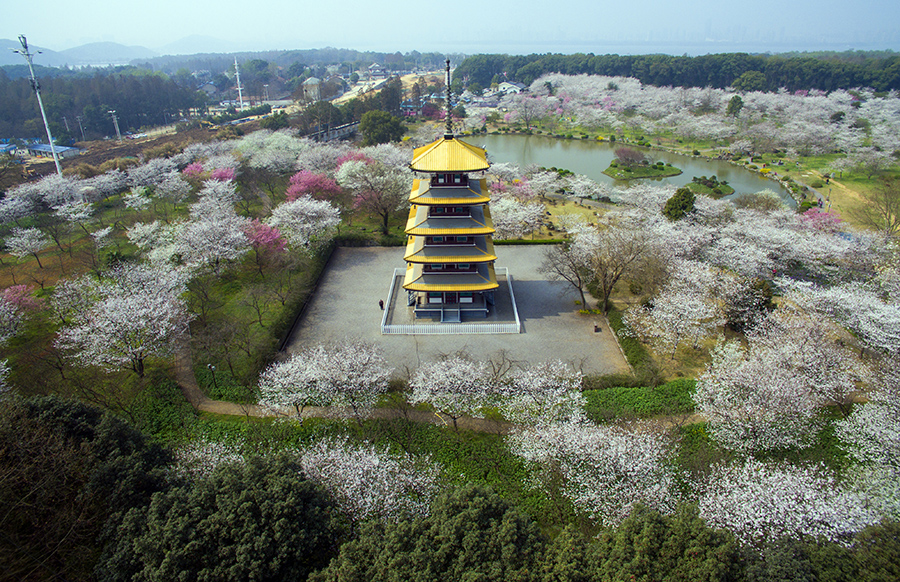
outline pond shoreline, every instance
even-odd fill
[[[744,177],[752,176],[767,185],[758,187],[746,187],[742,190],[736,189],[737,194],[752,193],[768,188],[776,190],[785,202],[796,208],[802,199],[789,188],[788,183],[767,173],[754,170],[741,163],[712,156],[694,155],[657,145],[637,145],[625,140],[613,142],[605,139],[571,137],[559,136],[552,134],[538,134],[521,131],[509,131],[507,132],[469,133],[462,136],[471,140],[481,138],[493,141],[534,138],[536,140],[543,139],[561,144],[593,147],[597,147],[598,151],[609,150],[621,144],[630,147],[638,147],[695,162],[726,165]],[[545,167],[556,166],[575,171],[571,168],[557,163],[541,163],[529,160],[514,160],[510,162],[525,166],[534,163]],[[639,179],[662,181],[663,177],[647,177],[628,180],[632,183]],[[600,182],[596,176],[584,171],[576,171]],[[602,172],[596,172],[616,182],[623,182]],[[681,174],[690,175],[690,167]],[[494,152],[493,148],[488,148],[490,154]],[[699,176],[710,172],[694,174]],[[802,184],[799,180],[794,180],[795,183]],[[729,183],[736,181],[730,178]],[[749,182],[747,179],[738,181]],[[672,166],[678,166],[676,161]],[[604,168],[609,163],[603,163]],[[678,186],[687,184],[674,184]],[[811,195],[817,195],[811,191]]]

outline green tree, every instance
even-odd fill
[[[310,577],[313,582],[332,582],[356,580],[402,580],[410,582],[432,582],[436,580],[457,580],[511,582],[537,580],[538,557],[543,553],[545,543],[533,521],[491,492],[475,487],[468,487],[443,496],[436,502],[429,516],[396,523],[368,523],[363,525],[358,538],[343,545],[339,554],[326,569]]]
[[[731,569],[737,555],[737,543],[730,533],[709,528],[698,515],[696,505],[682,504],[674,515],[666,516],[642,506],[636,506],[631,515],[615,529],[600,536],[597,544],[596,569],[592,579],[609,580],[657,580],[693,582],[728,580],[733,573]]]
[[[390,114],[383,111],[374,110],[369,111],[362,115],[359,128],[363,135],[363,145],[368,146],[395,141],[399,141],[405,131],[400,119]]]
[[[747,92],[754,91],[765,91],[767,87],[768,82],[765,74],[759,71],[754,70],[750,71],[746,71],[736,78],[731,84],[734,89]]]
[[[734,95],[729,102],[726,111],[726,115],[734,117],[738,116],[744,104],[742,98],[738,95]]]
[[[677,189],[675,194],[667,201],[661,213],[671,221],[676,221],[686,216],[694,211],[695,195],[688,187],[682,187]]]
[[[322,489],[305,479],[296,463],[286,458],[271,460],[256,459],[248,462],[220,466],[207,478],[154,495],[150,505],[129,511],[97,569],[98,579],[105,582],[133,580],[304,580],[311,572],[326,565],[343,532],[338,513]]]
[[[262,129],[266,129],[274,131],[285,128],[289,126],[289,122],[287,114],[283,111],[279,111],[268,117],[264,118],[260,121],[260,126]]]
[[[167,466],[172,460],[169,453],[112,415],[77,402],[50,396],[24,401],[6,400],[0,416],[0,561],[3,565],[2,578],[12,580],[89,580],[102,546],[102,530],[114,531],[119,518],[129,509],[147,504],[152,494],[167,487]]]
[[[854,540],[853,551],[860,570],[858,580],[865,582],[886,582],[900,580],[900,521],[886,521],[879,525],[868,527],[858,534]]]

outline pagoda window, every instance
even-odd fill
[[[443,292],[427,292],[427,300],[429,304],[436,303],[443,303]]]
[[[474,292],[459,292],[459,303],[474,303]]]
[[[468,187],[468,175],[464,173],[439,173],[433,175],[430,180],[431,186]]]
[[[456,236],[455,238],[455,242],[458,243],[466,243],[471,242],[471,238],[467,236]]]

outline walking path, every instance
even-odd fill
[[[175,367],[176,379],[185,398],[199,411],[233,416],[270,417],[276,416],[295,417],[295,411],[286,408],[277,412],[271,409],[254,404],[246,405],[210,399],[205,395],[197,382],[193,369],[189,335],[185,335],[178,342],[175,357]],[[387,419],[395,419],[402,418],[412,422],[427,423],[452,427],[453,423],[452,419],[430,411],[419,410],[407,405],[400,407],[381,407],[370,410],[366,418]],[[506,434],[516,425],[507,422],[463,416],[455,422],[459,429],[485,433]],[[353,415],[349,410],[326,407],[305,407],[301,418],[349,418]],[[644,420],[655,421],[667,426],[679,426],[706,421],[700,414],[692,413],[666,416]]]

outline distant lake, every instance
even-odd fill
[[[545,167],[563,168],[588,177],[599,183],[626,189],[630,184],[650,180],[661,183],[682,186],[690,183],[693,177],[716,176],[719,181],[725,180],[736,191],[732,196],[748,193],[755,193],[768,188],[778,193],[788,205],[797,206],[788,191],[777,182],[763,177],[758,173],[725,161],[711,160],[644,148],[635,148],[645,151],[652,160],[666,162],[682,170],[682,174],[672,177],[625,181],[616,181],[602,173],[614,158],[614,150],[623,145],[592,140],[562,139],[533,135],[474,135],[463,138],[473,145],[486,147],[489,159],[493,163],[501,162],[512,163],[522,167],[532,164]]]

